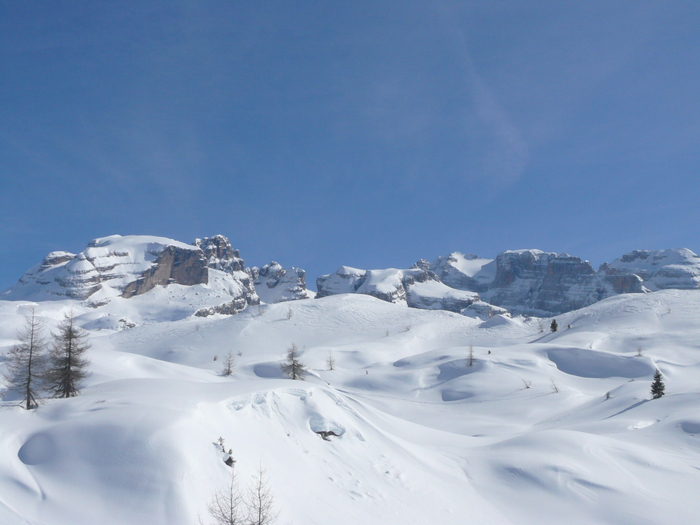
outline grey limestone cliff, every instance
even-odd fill
[[[624,293],[641,293],[645,291],[642,279],[633,274],[617,275],[602,271],[596,272],[588,262],[569,255],[544,252],[537,250],[504,251],[496,258],[496,273],[486,292],[481,295],[489,303],[506,308],[514,313],[542,316],[550,316],[581,308],[613,295]]]
[[[145,293],[159,285],[174,284],[188,285],[208,284],[209,274],[206,258],[201,250],[191,250],[169,245],[158,253],[151,253],[157,258],[153,266],[144,271],[140,277],[126,286],[121,295],[126,298]]]

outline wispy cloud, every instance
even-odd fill
[[[473,111],[469,116],[475,116],[479,135],[483,134],[486,138],[485,148],[481,151],[477,165],[482,177],[499,186],[507,186],[517,181],[521,176],[527,164],[529,155],[529,146],[522,133],[482,76],[476,70],[463,29],[459,24],[459,19],[448,4],[440,4],[438,8],[445,31],[458,55],[458,64]]]

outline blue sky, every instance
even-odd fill
[[[313,289],[315,277],[346,265],[363,268],[408,267],[416,260],[461,250],[489,258],[506,249],[534,248],[577,255],[598,264],[633,249],[686,247],[699,252],[700,152],[700,3],[693,1],[594,1],[580,2],[482,1],[278,2],[219,1],[0,2],[0,290],[11,284],[52,250],[81,251],[90,239],[118,233],[162,235],[186,242],[220,233],[228,236],[250,266],[273,261],[306,269]]]

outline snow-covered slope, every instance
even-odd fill
[[[151,297],[151,323],[124,330],[100,325],[95,310],[76,300],[40,302],[0,301],[0,351],[7,351],[31,306],[51,329],[68,309],[74,309],[81,324],[91,329],[91,373],[79,398],[48,400],[36,411],[26,412],[8,394],[0,411],[0,523],[9,525],[120,524],[187,524],[210,521],[206,508],[214,491],[226,485],[230,473],[215,442],[222,436],[236,459],[240,483],[244,486],[262,463],[281,513],[278,523],[395,525],[485,523],[499,525],[695,523],[700,507],[694,496],[700,488],[700,385],[700,292],[675,290],[617,296],[557,317],[561,330],[550,334],[548,319],[495,316],[484,322],[448,312],[410,309],[360,293],[252,307],[235,316],[188,317],[177,320],[166,311],[168,290],[194,298],[197,288],[175,285],[109,303],[115,307]],[[305,383],[282,377],[279,366],[291,344],[296,344],[311,372]],[[663,373],[667,396],[650,401],[649,386],[656,367]],[[237,362],[233,377],[219,377],[222,357],[231,350]],[[338,434],[327,442],[316,433],[326,429]],[[326,369],[329,355],[335,359],[335,371]]]

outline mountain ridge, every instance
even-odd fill
[[[274,261],[261,267],[247,267],[239,251],[233,248],[228,238],[222,235],[200,238],[189,244],[163,237],[113,235],[92,240],[80,254],[53,251],[23,275],[16,284],[0,293],[0,300],[40,300],[70,298],[101,306],[119,296],[127,298],[147,293],[155,287],[176,284],[187,286],[201,285],[227,301],[203,305],[197,315],[234,314],[252,306],[346,293],[368,294],[382,300],[421,309],[439,309],[472,315],[506,310],[512,314],[550,317],[581,308],[612,296],[627,293],[643,293],[664,289],[700,289],[700,257],[688,249],[634,250],[594,270],[589,261],[567,254],[531,249],[507,250],[490,259],[455,251],[430,261],[421,258],[411,268],[361,269],[342,266],[336,272],[316,277],[317,293],[306,288],[306,272],[300,268],[286,269]]]

